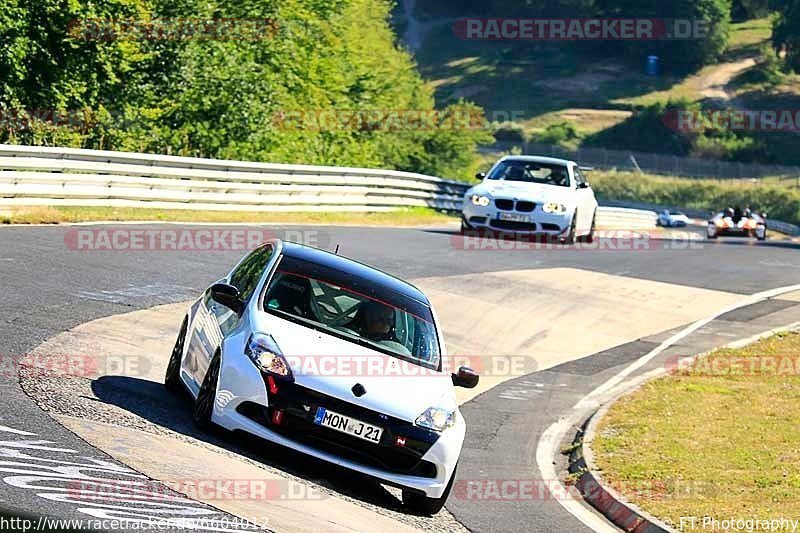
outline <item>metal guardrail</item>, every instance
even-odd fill
[[[136,153],[45,147],[0,145],[0,205],[68,205],[254,211],[387,211],[403,207],[422,206],[451,211],[460,211],[464,195],[470,184],[420,174],[387,170],[280,164],[205,159]],[[598,224],[605,227],[650,228],[655,226],[656,214],[648,210],[602,207],[598,212]]]
[[[382,211],[405,207],[422,206],[445,210],[459,210],[467,184],[414,173],[386,170],[230,161],[132,153],[60,148],[0,145],[0,203],[6,204],[139,206],[165,208],[237,210],[312,211]]]
[[[601,227],[610,228],[639,229],[646,229],[656,227],[657,215],[654,211],[646,210],[604,206],[598,208],[596,223]]]

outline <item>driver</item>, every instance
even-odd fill
[[[725,218],[730,219],[731,223],[733,220],[734,214],[734,210],[732,207],[728,207],[725,212],[724,217]]]
[[[511,181],[523,181],[525,177],[525,170],[517,165],[510,167],[507,175],[506,180]]]
[[[554,184],[560,186],[569,186],[569,180],[567,175],[565,171],[561,169],[554,169],[551,174],[550,181]]]
[[[363,336],[372,340],[386,340],[391,338],[391,334],[395,321],[395,313],[393,309],[378,302],[370,300],[364,303],[362,308],[363,316]]]

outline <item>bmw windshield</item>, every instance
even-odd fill
[[[264,310],[268,313],[297,322],[427,368],[440,370],[441,356],[437,334],[430,307],[396,292],[375,286],[369,282],[332,269],[284,257],[266,290],[263,301]]]
[[[567,187],[570,185],[569,175],[567,167],[563,165],[519,160],[507,160],[499,163],[491,172],[488,177],[489,180],[513,181],[518,182],[526,182]]]

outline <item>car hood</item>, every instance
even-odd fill
[[[521,199],[538,203],[552,202],[556,203],[569,204],[573,198],[573,192],[571,188],[527,182],[497,181],[487,181],[473,188],[469,194],[486,194],[492,197],[509,197]]]
[[[457,406],[451,375],[426,369],[327,333],[318,331],[282,318],[265,313],[259,313],[259,331],[272,335],[292,368],[296,384],[356,405],[413,423],[420,414],[430,407],[439,407],[454,411]],[[367,392],[359,398],[351,390],[356,384],[361,384]]]

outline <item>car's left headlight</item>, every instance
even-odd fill
[[[246,354],[261,372],[274,375],[281,378],[292,380],[293,376],[289,365],[272,336],[261,333],[254,333],[250,338],[245,349]]]
[[[417,418],[415,422],[416,426],[424,427],[439,432],[441,432],[455,424],[456,415],[455,410],[451,411],[442,408],[430,407]]]
[[[489,197],[483,195],[473,194],[471,197],[471,201],[473,205],[482,207],[486,207],[490,205],[490,201]]]
[[[547,203],[543,205],[543,212],[550,214],[561,214],[566,213],[567,209],[566,205],[557,203]]]

